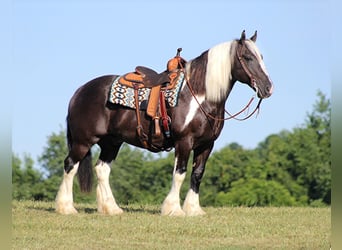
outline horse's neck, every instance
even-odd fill
[[[226,93],[226,97],[221,99],[221,100],[215,102],[209,101],[207,101],[207,103],[212,111],[213,112],[218,114],[222,114],[222,119],[224,116],[225,105],[234,86],[235,81],[229,80],[229,88],[228,88]]]

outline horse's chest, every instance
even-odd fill
[[[196,123],[196,115],[200,112],[199,105],[200,105],[204,102],[205,98],[205,96],[197,96],[196,98],[194,97],[193,96],[188,107],[185,111],[183,115],[184,119],[184,122],[182,128],[185,129],[189,124],[198,123],[198,120]],[[199,124],[194,124],[197,125]]]
[[[194,138],[195,137],[201,137],[209,139],[215,138],[222,128],[221,122],[214,121],[210,121],[201,110],[200,105],[204,107],[205,95],[200,95],[195,97],[191,97],[189,104],[182,104],[176,109],[173,121],[174,128],[179,134],[184,135],[192,134]]]

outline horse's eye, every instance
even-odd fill
[[[248,55],[243,55],[243,58],[247,61],[251,61],[252,59],[252,57]]]

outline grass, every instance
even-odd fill
[[[160,217],[158,206],[144,205],[131,205],[124,207],[125,213],[118,216],[107,216],[98,214],[95,205],[83,204],[76,204],[79,214],[65,216],[54,213],[54,203],[25,201],[12,201],[12,249],[311,249],[330,249],[331,219],[331,208],[285,207],[270,207],[258,208],[234,207],[214,208],[210,207],[204,208],[208,215],[198,217]]]

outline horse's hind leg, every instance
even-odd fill
[[[98,180],[97,190],[97,202],[98,212],[100,213],[112,215],[116,214],[120,214],[124,211],[117,205],[109,183],[109,179],[111,168],[109,164],[115,159],[117,155],[120,148],[121,144],[117,146],[111,146],[110,142],[102,141],[99,144],[101,148],[101,153],[98,161],[95,167],[96,172]]]
[[[74,214],[78,211],[74,208],[73,201],[73,180],[78,170],[81,161],[91,161],[91,156],[88,147],[76,144],[72,146],[72,147],[68,155],[65,160],[65,165],[63,179],[56,197],[56,212],[63,214]]]
[[[78,211],[74,208],[73,203],[73,191],[72,193],[73,181],[74,177],[77,172],[79,166],[78,162],[69,173],[66,173],[66,171],[64,171],[63,179],[56,197],[56,210],[58,213],[65,214],[74,214]]]

